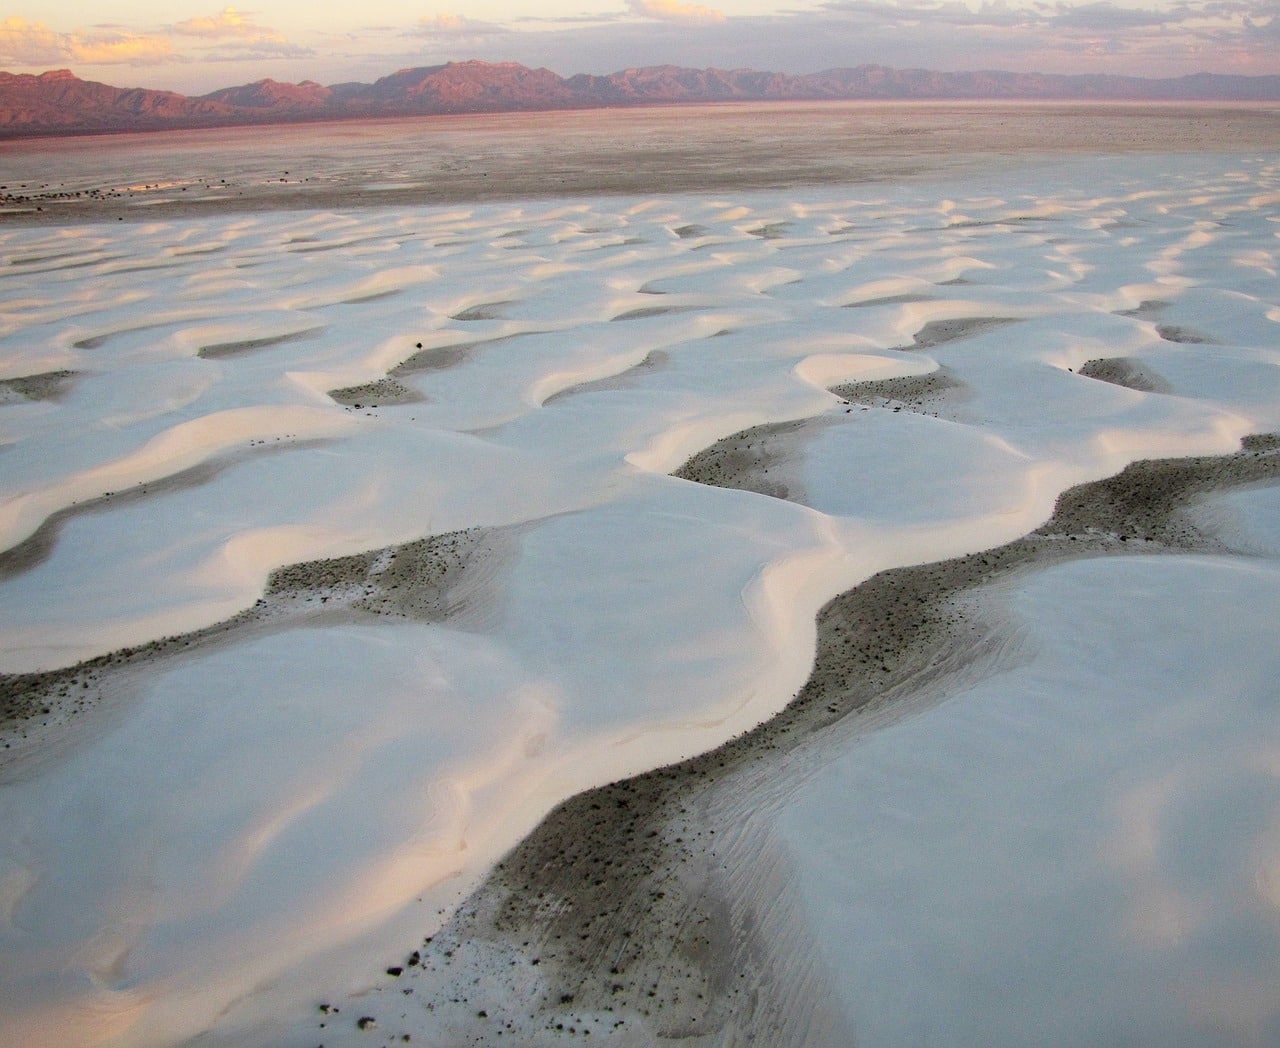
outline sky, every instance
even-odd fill
[[[512,61],[569,75],[668,63],[693,67],[750,68],[796,73],[873,63],[908,68],[1176,76],[1196,72],[1280,74],[1280,0],[773,0],[469,0],[464,9],[379,0],[336,6],[298,0],[262,0],[251,7],[219,7],[196,0],[40,0],[25,0],[0,19],[0,69],[21,73],[68,67],[79,76],[120,86],[167,88],[193,94],[267,78],[285,81],[370,81],[399,69],[465,60]]]

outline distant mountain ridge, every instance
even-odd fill
[[[397,71],[370,84],[348,83],[325,86],[309,80],[294,84],[266,79],[193,97],[162,90],[120,88],[80,79],[66,69],[36,75],[0,73],[0,137],[271,123],[356,117],[500,112],[736,101],[906,100],[1013,100],[1280,101],[1280,76],[1193,75],[1161,80],[1098,74],[1064,75],[999,72],[942,72],[869,65],[798,75],[744,69],[730,70],[662,66],[628,69],[605,76],[579,74],[565,78],[544,68],[532,69],[519,64],[466,61]]]

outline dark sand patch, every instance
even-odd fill
[[[764,224],[760,226],[746,231],[750,235],[767,240],[781,239],[785,237],[792,224],[786,220]]]
[[[845,303],[841,308],[869,308],[881,306],[917,303],[930,300],[930,296],[919,294],[906,293]]]
[[[58,732],[105,700],[127,701],[129,689],[121,684],[139,669],[194,655],[268,631],[347,620],[359,615],[385,615],[430,622],[448,620],[462,626],[482,620],[492,606],[517,529],[471,529],[434,536],[349,557],[300,563],[277,570],[269,577],[262,599],[238,614],[205,628],[122,649],[64,668],[35,673],[0,675],[0,776],[11,760],[52,740],[56,743]]]
[[[162,263],[120,266],[110,270],[111,274],[135,273],[164,270],[173,270],[185,265],[183,259],[170,257],[170,260]],[[247,268],[246,264],[238,264],[236,268]]]
[[[804,503],[804,494],[797,485],[797,471],[792,468],[806,443],[825,426],[840,424],[843,415],[829,415],[751,427],[721,439],[691,457],[671,474],[676,477],[708,485],[751,491],[764,495]],[[927,374],[843,384],[829,390],[848,404],[937,415],[936,408],[965,388],[947,369],[941,367]]]
[[[143,325],[111,331],[83,338],[72,343],[73,348],[81,350],[91,350],[99,348],[110,340],[123,336],[160,329],[172,325],[165,323]]]
[[[92,336],[77,341],[72,344],[74,349],[86,350],[90,350],[98,348],[115,335],[127,333],[128,332],[116,332],[112,333]]]
[[[0,274],[0,278],[20,275],[24,276],[34,273],[60,273],[66,271],[92,267],[123,259],[129,256],[121,255],[100,255],[85,259],[83,253],[77,252],[76,255],[81,257],[81,261],[63,263],[51,265],[45,265],[39,260],[32,260],[24,264],[33,266],[39,263],[43,268],[25,269],[20,274],[10,273]],[[0,207],[0,216],[4,210]],[[59,257],[76,257],[74,256],[55,256]]]
[[[324,242],[318,242],[316,237],[295,238],[288,243],[305,245],[291,249],[290,254],[310,253],[342,250],[366,244],[382,242],[389,238],[384,234]]]
[[[987,220],[963,220],[952,223],[945,227],[950,230],[959,229],[970,229],[996,227],[1001,228],[1022,228],[1032,223],[1047,223],[1055,220],[1046,216],[1024,215],[1017,215]]]
[[[403,293],[403,289],[397,288],[391,289],[341,300],[338,304],[345,305],[351,305],[364,304],[379,301],[393,297]]]
[[[457,366],[467,360],[474,349],[487,343],[481,342],[472,342],[420,349],[388,372],[389,377],[404,377],[413,374],[446,370]]]
[[[422,402],[426,400],[425,396],[399,382],[393,377],[389,376],[360,385],[332,390],[327,395],[336,402],[345,406],[358,408]]]
[[[639,363],[614,376],[575,385],[560,391],[547,398],[543,403],[544,408],[561,399],[581,394],[618,391],[635,387],[647,375],[661,370],[666,367],[669,361],[669,354],[661,350],[653,350]]]
[[[694,239],[704,237],[709,235],[710,231],[707,227],[694,223],[690,223],[672,229],[672,231],[679,239]]]
[[[1216,340],[1209,335],[1193,327],[1182,325],[1163,323],[1156,323],[1155,328],[1157,335],[1165,341],[1182,344],[1216,344]],[[1116,315],[1150,322],[1155,321],[1170,307],[1171,303],[1161,300],[1143,300],[1136,309],[1117,311]]]
[[[26,539],[0,553],[0,579],[6,579],[30,570],[46,560],[56,544],[59,531],[64,523],[72,518],[136,503],[145,497],[200,486],[233,464],[229,458],[216,462],[203,463],[173,475],[116,492],[105,493],[101,496],[66,507],[52,514]]]
[[[1167,394],[1172,392],[1172,386],[1157,373],[1135,358],[1127,357],[1091,359],[1077,369],[1077,374],[1143,392]]]
[[[979,335],[1018,322],[1019,318],[992,317],[959,318],[930,321],[913,336],[914,345],[902,348],[915,349],[925,349]]]
[[[1142,320],[1153,320],[1165,309],[1171,304],[1166,301],[1153,299],[1140,302],[1138,306],[1132,309],[1117,311],[1115,315]]]
[[[610,320],[616,322],[637,320],[690,311],[696,307],[688,306],[654,306],[637,308],[612,316]]]
[[[804,503],[803,493],[799,489],[794,470],[786,468],[806,441],[835,420],[827,415],[752,427],[724,438],[688,459],[672,476],[706,485],[750,491],[767,496]]]
[[[170,253],[173,258],[195,257],[209,255],[219,253],[227,250],[227,245],[223,244],[172,250]]]
[[[283,335],[273,336],[208,345],[200,348],[195,355],[205,359],[227,359],[282,345],[313,338],[325,329],[318,327]]]
[[[85,252],[78,250],[75,251],[41,255],[15,257],[8,260],[8,264],[12,266],[27,266],[82,257]]]
[[[55,401],[61,399],[68,390],[75,372],[68,370],[58,370],[32,375],[0,380],[0,403],[7,402],[3,395],[6,391],[13,394],[13,400],[38,401]]]
[[[1217,341],[1210,336],[1196,329],[1187,326],[1168,324],[1157,324],[1156,331],[1160,338],[1173,343],[1184,344],[1213,344]]]
[[[502,318],[502,308],[510,304],[507,300],[498,302],[484,303],[463,310],[451,316],[454,321],[469,322],[498,319]]]
[[[426,622],[452,621],[456,624],[483,612],[482,607],[491,597],[503,559],[498,553],[510,546],[510,534],[499,529],[471,529],[427,538],[347,557],[305,562],[281,568],[271,574],[265,589],[264,603],[275,601],[336,603],[362,611]]]
[[[945,367],[939,367],[926,374],[896,377],[887,379],[848,383],[831,387],[830,391],[848,402],[897,409],[905,408],[914,412],[937,414],[930,408],[936,408],[944,399],[952,399],[966,387]]]
[[[47,559],[56,544],[58,533],[65,522],[75,517],[108,511],[139,503],[145,499],[197,487],[208,482],[226,470],[249,458],[281,451],[320,447],[328,443],[324,438],[304,441],[277,440],[270,443],[260,443],[252,448],[227,453],[178,472],[67,506],[49,515],[27,539],[5,550],[0,550],[0,581],[34,568]]]
[[[381,988],[361,998],[360,1009],[395,1026],[410,1009],[425,1008],[456,1044],[489,1044],[494,1029],[519,1038],[590,1030],[629,1035],[631,1045],[695,1036],[711,1043],[797,1044],[816,1029],[821,1043],[842,1043],[801,934],[788,934],[776,917],[789,906],[785,861],[750,814],[761,796],[785,796],[788,779],[800,781],[833,743],[853,731],[867,713],[890,711],[946,677],[967,674],[994,657],[1006,642],[998,626],[975,616],[961,598],[981,585],[1070,558],[1221,549],[1180,511],[1200,494],[1247,484],[1280,482],[1280,436],[1249,437],[1233,456],[1138,462],[1114,477],[1067,491],[1050,521],[1023,538],[984,553],[884,572],[828,603],[819,614],[817,654],[810,679],[781,714],[709,753],[565,800],[511,852],[434,938],[407,942],[394,996]]]

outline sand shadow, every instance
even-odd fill
[[[1174,392],[1172,386],[1162,377],[1136,358],[1128,357],[1095,358],[1086,362],[1077,369],[1077,374],[1141,392],[1167,394]]]
[[[313,338],[323,331],[324,327],[318,327],[283,335],[206,345],[197,350],[196,356],[203,359],[228,359],[253,353],[258,351]]]
[[[26,376],[0,380],[0,403],[30,401],[57,401],[66,395],[70,388],[72,378],[78,373],[68,370],[59,370]],[[12,398],[3,398],[3,390],[13,394]]]

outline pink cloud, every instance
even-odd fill
[[[29,22],[19,17],[11,17],[0,21],[0,63],[20,67],[52,66],[66,64],[115,64],[144,65],[173,60],[176,56],[171,42],[165,36],[116,30],[92,32],[56,32],[40,22]]]
[[[252,12],[242,12],[230,6],[212,15],[191,18],[178,23],[172,27],[173,31],[183,35],[219,39],[247,39],[257,41],[281,42],[285,38],[274,30],[255,24],[251,19]]]
[[[725,16],[721,11],[682,0],[629,0],[629,7],[634,14],[661,21],[674,22],[689,24],[711,24],[725,22]]]

